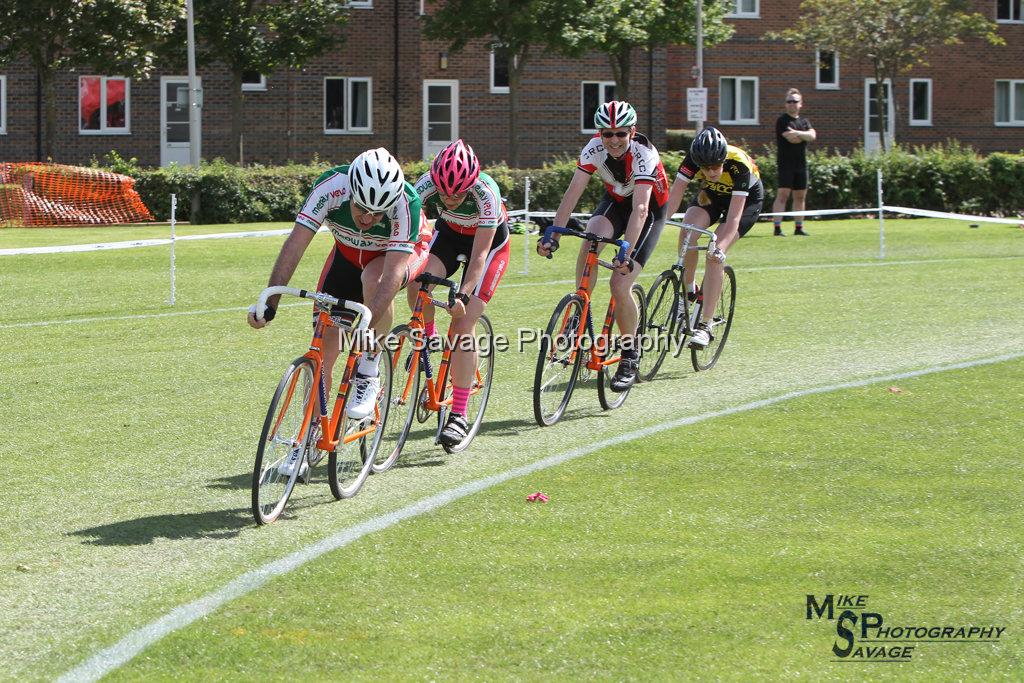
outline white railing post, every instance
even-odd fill
[[[877,168],[877,175],[878,212],[879,222],[879,259],[885,259],[885,244],[884,221],[883,186],[883,180],[881,168]]]
[[[175,303],[175,250],[176,202],[176,195],[172,193],[171,198],[170,229],[170,300],[169,302],[172,307]]]
[[[524,182],[524,252],[524,260],[523,267],[521,271],[522,274],[528,274],[529,270],[529,263],[530,253],[529,249],[530,239],[530,232],[529,228],[530,222],[530,212],[529,208],[530,200],[530,177],[526,176]]]

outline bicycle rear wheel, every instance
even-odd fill
[[[722,293],[716,306],[711,323],[711,329],[712,341],[703,349],[691,349],[691,360],[695,371],[703,371],[711,369],[717,361],[721,354],[729,334],[733,319],[736,296],[736,281],[734,271],[731,266],[725,265],[724,270]],[[702,313],[698,312],[698,321]]]
[[[481,315],[476,324],[473,334],[477,350],[477,358],[473,384],[467,405],[466,416],[468,427],[467,435],[460,443],[454,446],[441,445],[447,453],[455,453],[466,450],[477,434],[481,426],[491,390],[495,357],[493,327],[486,315]]]
[[[549,426],[555,424],[562,417],[570,399],[577,379],[583,354],[580,348],[579,330],[584,308],[583,299],[574,293],[564,297],[555,308],[540,342],[533,392],[534,416],[540,426]]]
[[[420,391],[421,374],[419,370],[421,352],[409,326],[403,324],[395,328],[390,334],[387,349],[391,359],[392,375],[392,389],[388,419],[384,427],[380,445],[370,470],[375,474],[383,473],[392,467],[398,459],[408,437],[416,410]]]
[[[613,392],[610,387],[611,380],[616,370],[616,365],[604,365],[600,371],[598,381],[598,393],[599,401],[603,409],[608,410],[616,409],[624,403],[632,387],[620,393]],[[642,287],[638,284],[634,283],[631,289],[631,294],[638,312],[637,331],[646,330],[646,297]],[[604,352],[611,355],[615,352],[609,348]],[[643,363],[643,354],[641,349],[640,363]],[[601,357],[602,362],[605,357]]]
[[[306,416],[313,398],[314,382],[314,363],[310,358],[302,357],[292,362],[280,381],[268,409],[257,450],[252,479],[251,508],[257,525],[267,524],[277,519],[284,510],[296,482],[305,464],[307,440],[310,423]]]
[[[347,417],[344,405],[335,430],[335,437],[338,441],[335,451],[331,452],[328,459],[328,480],[333,495],[338,499],[351,498],[358,493],[370,472],[387,422],[392,384],[391,356],[385,352],[381,352],[379,371],[381,386],[373,413],[362,421]],[[363,431],[368,432],[357,438],[352,438]],[[345,400],[346,405],[350,396],[346,395]],[[353,390],[350,383],[348,393]]]
[[[647,305],[645,319],[646,324],[644,328],[646,333],[645,351],[638,375],[644,382],[653,380],[660,368],[669,350],[671,336],[675,322],[675,312],[678,304],[679,290],[678,277],[673,270],[667,270],[658,275],[646,295]]]

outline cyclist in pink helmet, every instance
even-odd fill
[[[460,265],[459,256],[466,258],[459,297],[451,311],[451,331],[461,339],[471,339],[478,319],[483,313],[508,265],[510,249],[509,229],[506,210],[498,187],[491,177],[480,171],[480,163],[470,146],[459,138],[443,149],[433,161],[429,172],[422,175],[414,185],[427,215],[436,219],[425,271],[450,279]],[[453,401],[448,421],[440,434],[440,442],[452,446],[460,444],[467,434],[466,407],[475,374],[476,351],[459,342],[452,353]],[[432,307],[423,310],[428,338],[435,336],[434,311]],[[410,307],[415,307],[417,289],[411,286],[408,290]]]

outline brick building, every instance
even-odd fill
[[[427,157],[455,137],[464,137],[487,163],[507,158],[508,122],[507,72],[486,41],[475,42],[459,53],[450,53],[444,43],[423,39],[420,22],[425,3],[420,0],[353,0],[339,49],[310,62],[304,69],[250,75],[244,85],[242,158],[246,162],[276,163],[309,161],[313,157],[344,163],[366,148],[384,145],[405,160]],[[159,72],[149,79],[125,79],[114,76],[77,73],[60,74],[55,88],[59,95],[54,161],[81,164],[112,150],[148,165],[188,162],[187,78],[183,72]],[[555,155],[578,153],[591,134],[593,108],[614,91],[608,58],[598,53],[571,60],[538,52],[529,59],[522,82],[519,147],[521,165],[536,165]],[[36,73],[25,63],[0,66],[0,160],[35,160],[39,146]],[[665,138],[667,50],[637,51],[632,76],[632,98],[640,114],[639,126],[660,146]],[[201,153],[204,159],[227,156],[230,137],[230,75],[224,68],[199,69],[203,94]]]
[[[728,20],[737,29],[729,42],[704,50],[704,85],[709,89],[708,122],[721,128],[728,138],[742,141],[755,150],[773,141],[775,120],[784,110],[784,95],[789,86],[800,89],[805,101],[804,112],[818,131],[817,145],[848,151],[859,145],[877,147],[878,118],[875,105],[867,96],[874,82],[870,65],[844,61],[841,55],[798,49],[791,45],[762,39],[765,33],[793,27],[799,15],[800,0],[726,0],[736,8]],[[983,152],[1024,150],[1024,18],[1021,0],[975,0],[976,11],[998,22],[998,32],[1007,44],[996,48],[980,40],[966,40],[962,45],[937,47],[928,56],[929,66],[917,66],[890,85],[897,107],[890,133],[900,145],[924,145],[955,138]],[[667,121],[670,128],[693,127],[685,118],[686,88],[696,85],[690,70],[696,61],[694,47],[680,46],[669,48],[669,92]]]

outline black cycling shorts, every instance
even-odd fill
[[[468,235],[455,231],[442,219],[436,219],[434,227],[434,235],[430,245],[430,254],[438,258],[445,269],[445,278],[450,278],[459,269],[460,263],[457,258],[462,254],[468,260],[472,254],[475,235]],[[510,235],[508,223],[503,220],[496,228],[485,264],[484,272],[473,294],[486,303],[490,301],[502,276],[508,267],[510,252]]]
[[[808,176],[806,163],[780,161],[778,164],[778,188],[788,188],[794,190],[806,190],[808,183]]]
[[[656,247],[666,220],[665,211],[665,206],[657,204],[652,198],[649,210],[636,245],[631,250],[630,257],[643,268]],[[625,233],[632,210],[632,197],[627,197],[624,201],[618,202],[607,191],[592,214],[606,216],[613,226],[613,239],[620,239]]]
[[[741,237],[751,230],[756,223],[763,209],[763,196],[758,193],[747,195],[746,202],[740,218],[738,232]],[[732,197],[720,197],[716,195],[708,195],[711,202],[707,205],[701,205],[699,195],[690,203],[691,207],[698,207],[709,214],[709,226],[725,219]]]

